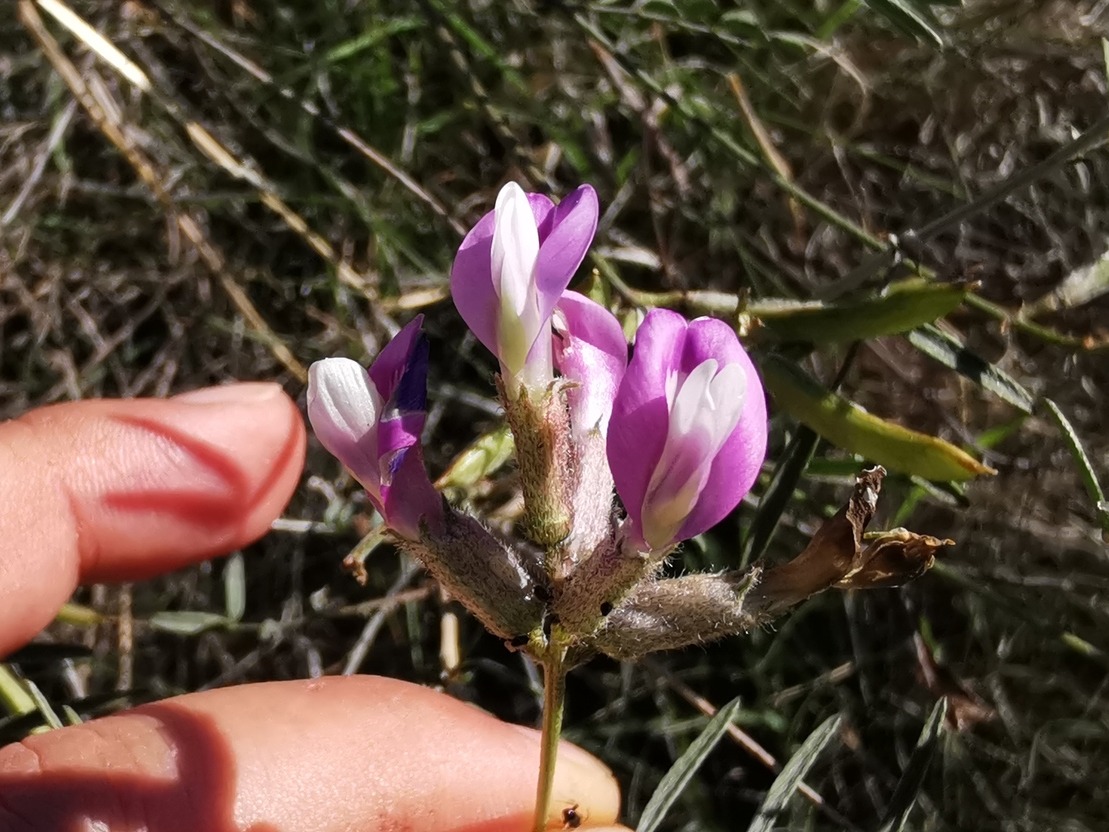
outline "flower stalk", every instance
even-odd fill
[[[554,776],[564,714],[566,673],[565,662],[565,648],[558,646],[550,650],[547,658],[543,663],[544,686],[540,746],[540,760],[533,828],[534,832],[544,832],[550,811]]]

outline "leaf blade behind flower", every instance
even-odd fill
[[[839,447],[874,461],[890,469],[936,481],[962,481],[996,472],[957,447],[941,439],[906,428],[873,415],[849,400],[823,387],[797,367],[772,355],[760,365],[764,382],[779,406],[793,417]]]
[[[720,709],[697,738],[690,745],[664,776],[642,813],[636,832],[654,832],[689,781],[728,729],[739,710],[742,701],[737,697]]]
[[[923,727],[916,746],[909,759],[888,806],[883,824],[878,832],[901,832],[905,829],[908,818],[915,805],[925,776],[935,753],[937,744],[942,734],[948,707],[948,700],[942,697],[936,703]]]
[[[837,714],[824,721],[817,729],[813,731],[787,763],[770,788],[757,815],[746,832],[771,832],[775,825],[777,817],[819,756],[838,731],[841,718]]]
[[[956,309],[971,292],[973,285],[968,283],[945,283],[917,278],[910,278],[892,283],[882,294],[855,301],[831,303],[818,302],[764,301],[753,303],[744,311],[761,322],[772,335],[779,339],[812,343],[842,343],[904,332],[935,321]]]

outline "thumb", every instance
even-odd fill
[[[186,695],[81,725],[37,735],[0,751],[0,821],[27,818],[26,830],[94,829],[148,829],[163,832],[348,832],[352,830],[408,830],[414,832],[526,832],[531,826],[539,759],[538,732],[498,721],[475,708],[428,689],[395,680],[376,677],[331,677],[315,680],[255,684]],[[618,786],[609,769],[585,752],[563,742],[558,753],[549,830],[565,828],[563,809],[574,807],[583,829],[613,824],[619,808]]]

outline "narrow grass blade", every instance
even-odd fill
[[[907,337],[911,344],[926,355],[967,378],[1025,413],[1031,414],[1034,404],[1034,396],[1007,374],[969,350],[953,337],[933,326],[925,326],[909,333]]]
[[[936,704],[925,723],[915,748],[908,762],[892,797],[883,823],[878,832],[902,832],[913,808],[942,733],[948,706],[947,698],[941,698]]]
[[[1059,428],[1068,449],[1078,466],[1083,483],[1093,507],[1099,525],[1103,531],[1103,537],[1109,534],[1109,505],[1107,505],[1106,496],[1092,463],[1080,439],[1067,418],[1060,409],[1052,400],[1045,398],[1043,402],[1050,416]]]
[[[223,573],[226,615],[228,619],[236,622],[241,620],[245,612],[246,604],[246,590],[245,567],[243,556],[241,552],[236,552],[227,561]]]
[[[726,732],[739,710],[741,702],[738,697],[719,709],[701,733],[664,776],[640,817],[636,832],[655,832],[666,814],[706,758]]]
[[[104,617],[97,611],[87,606],[68,602],[61,607],[56,616],[56,622],[79,627],[92,627],[103,623]]]
[[[931,15],[923,4],[911,2],[911,0],[865,0],[868,6],[904,34],[922,41],[928,42],[937,47],[944,47],[944,41]]]
[[[65,726],[63,722],[40,689],[31,681],[25,680],[26,689],[28,693],[34,701],[36,709],[41,715],[46,725],[51,729],[56,729]]]
[[[777,817],[820,754],[837,733],[841,721],[838,715],[828,719],[813,731],[787,763],[770,788],[756,817],[748,828],[748,832],[769,832],[774,828]]]
[[[793,364],[771,356],[760,364],[764,381],[778,405],[790,415],[839,447],[878,463],[887,468],[937,481],[960,481],[997,473],[957,447],[939,438],[908,429],[870,414],[858,405],[822,386]]]
[[[9,716],[18,717],[36,711],[34,700],[27,691],[24,681],[16,672],[5,664],[0,664],[0,706]]]
[[[781,516],[793,495],[795,488],[808,467],[819,442],[819,435],[802,424],[792,438],[765,492],[760,500],[757,514],[743,543],[740,566],[745,567],[762,556],[777,529]],[[852,462],[851,476],[858,471],[858,464]]]

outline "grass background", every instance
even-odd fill
[[[588,180],[600,191],[603,213],[593,266],[639,290],[713,289],[743,298],[815,299],[836,291],[885,236],[917,229],[1049,157],[1105,114],[1107,83],[1101,39],[1109,20],[1105,2],[980,0],[933,9],[945,46],[909,36],[880,12],[890,4],[775,2],[408,2],[317,0],[125,3],[85,0],[72,7],[144,70],[154,91],[141,94],[48,17],[44,24],[122,134],[123,154],[75,98],[10,2],[0,12],[0,418],[49,402],[96,396],[160,396],[227,379],[277,379],[304,401],[298,367],[332,354],[367,360],[416,308],[427,314],[433,352],[427,458],[434,473],[499,419],[489,382],[495,366],[442,298],[454,247],[509,177],[557,196]],[[739,725],[783,763],[827,716],[842,716],[839,734],[806,779],[833,811],[792,799],[779,827],[870,830],[881,824],[928,712],[943,698],[950,718],[906,829],[1100,829],[1109,824],[1109,701],[1106,689],[1109,564],[1080,468],[1042,408],[1029,417],[918,352],[902,335],[849,344],[808,346],[753,339],[754,358],[783,354],[876,414],[973,449],[999,472],[955,499],[895,475],[886,484],[879,521],[958,540],[935,571],[905,589],[819,596],[770,630],[631,666],[599,660],[570,676],[567,734],[612,765],[626,792],[625,819],[633,824],[663,774],[705,723],[690,694],[719,705],[741,694]],[[41,643],[82,646],[83,656],[49,660],[42,644],[19,665],[54,705],[88,717],[136,702],[219,685],[359,670],[437,684],[514,722],[538,720],[536,674],[460,614],[461,668],[443,678],[440,635],[458,612],[386,547],[372,552],[361,588],[339,563],[370,527],[366,503],[335,461],[313,446],[304,481],[278,530],[240,556],[137,586],[89,588],[76,599],[100,618],[58,624]],[[1100,148],[1081,154],[907,252],[944,281],[979,280],[978,295],[943,322],[974,351],[1068,414],[1097,471],[1109,469],[1105,296],[1046,302],[1107,251],[1109,161]],[[724,740],[666,818],[667,829],[744,829],[775,775],[736,743]],[[844,498],[857,461],[823,444],[794,489],[765,557],[785,560]],[[738,566],[741,531],[758,521],[758,500],[799,426],[775,410],[768,474],[734,518],[685,552],[683,568]],[[479,484],[465,498],[485,507],[504,504],[514,490],[510,472]],[[188,136],[191,122],[219,140],[241,167],[218,163]],[[847,296],[873,295],[892,273],[883,267]],[[3,723],[4,740],[26,732],[34,717]],[[631,305],[600,278],[621,311]]]

